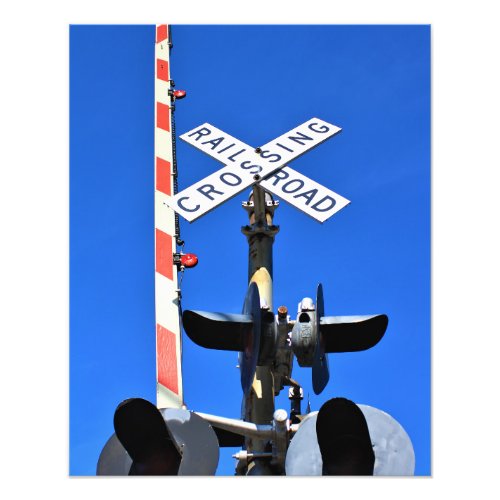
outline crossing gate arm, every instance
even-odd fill
[[[155,296],[157,408],[180,408],[183,404],[182,367],[182,355],[179,296],[178,289],[178,271],[172,255],[176,252],[177,223],[174,211],[167,206],[167,202],[175,193],[175,134],[171,93],[172,84],[170,62],[171,30],[169,25],[159,24],[156,28],[155,53],[155,135],[154,142],[155,164],[155,208],[154,212],[155,230]]]

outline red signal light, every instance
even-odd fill
[[[184,90],[175,90],[174,89],[173,94],[176,99],[181,99],[185,97],[186,95],[186,91]]]
[[[195,267],[198,263],[198,257],[194,254],[188,253],[186,254],[182,254],[180,258],[181,264],[183,267],[190,268]]]

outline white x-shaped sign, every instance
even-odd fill
[[[224,167],[174,196],[169,203],[170,207],[190,222],[195,220],[253,184],[259,183],[262,188],[283,199],[317,220],[323,222],[348,204],[349,200],[328,189],[285,165],[287,163],[340,132],[341,128],[317,118],[313,118],[261,147],[258,153],[255,149],[211,125],[206,123],[180,136],[185,141],[223,163]]]

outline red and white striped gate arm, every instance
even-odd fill
[[[175,213],[165,203],[173,194],[173,151],[171,98],[168,92],[171,88],[170,63],[170,30],[168,25],[156,25],[155,72],[155,245],[155,295],[157,367],[157,408],[180,408],[183,404],[183,396],[181,362],[181,336],[177,268],[173,261],[173,255],[176,250],[175,225]]]

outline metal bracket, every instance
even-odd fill
[[[260,185],[255,184],[247,202],[242,202],[243,208],[247,211],[251,225],[255,226],[256,225],[271,225],[275,210],[279,205],[279,201],[274,199],[271,193],[264,190]],[[254,180],[261,180],[257,178]]]
[[[285,385],[289,385],[289,382],[293,366],[293,352],[291,348],[291,344],[289,334],[291,330],[290,319],[287,308],[284,306],[280,306],[276,318],[278,336],[276,353],[273,365],[273,374],[275,382],[274,389],[275,395],[278,395]]]
[[[182,254],[180,253],[173,253],[173,264],[177,266],[178,270],[182,270],[184,267],[181,263],[181,258]]]
[[[245,453],[240,452],[236,458],[241,461],[253,458],[262,458],[271,456],[271,463],[283,469],[285,464],[286,452],[288,447],[290,436],[297,431],[299,426],[297,424],[289,425],[287,410],[278,409],[273,413],[273,421],[271,425],[256,424],[244,421],[196,412],[197,415],[201,417],[215,427],[248,437],[263,439],[271,441],[272,449],[272,454],[258,452],[253,454]]]

